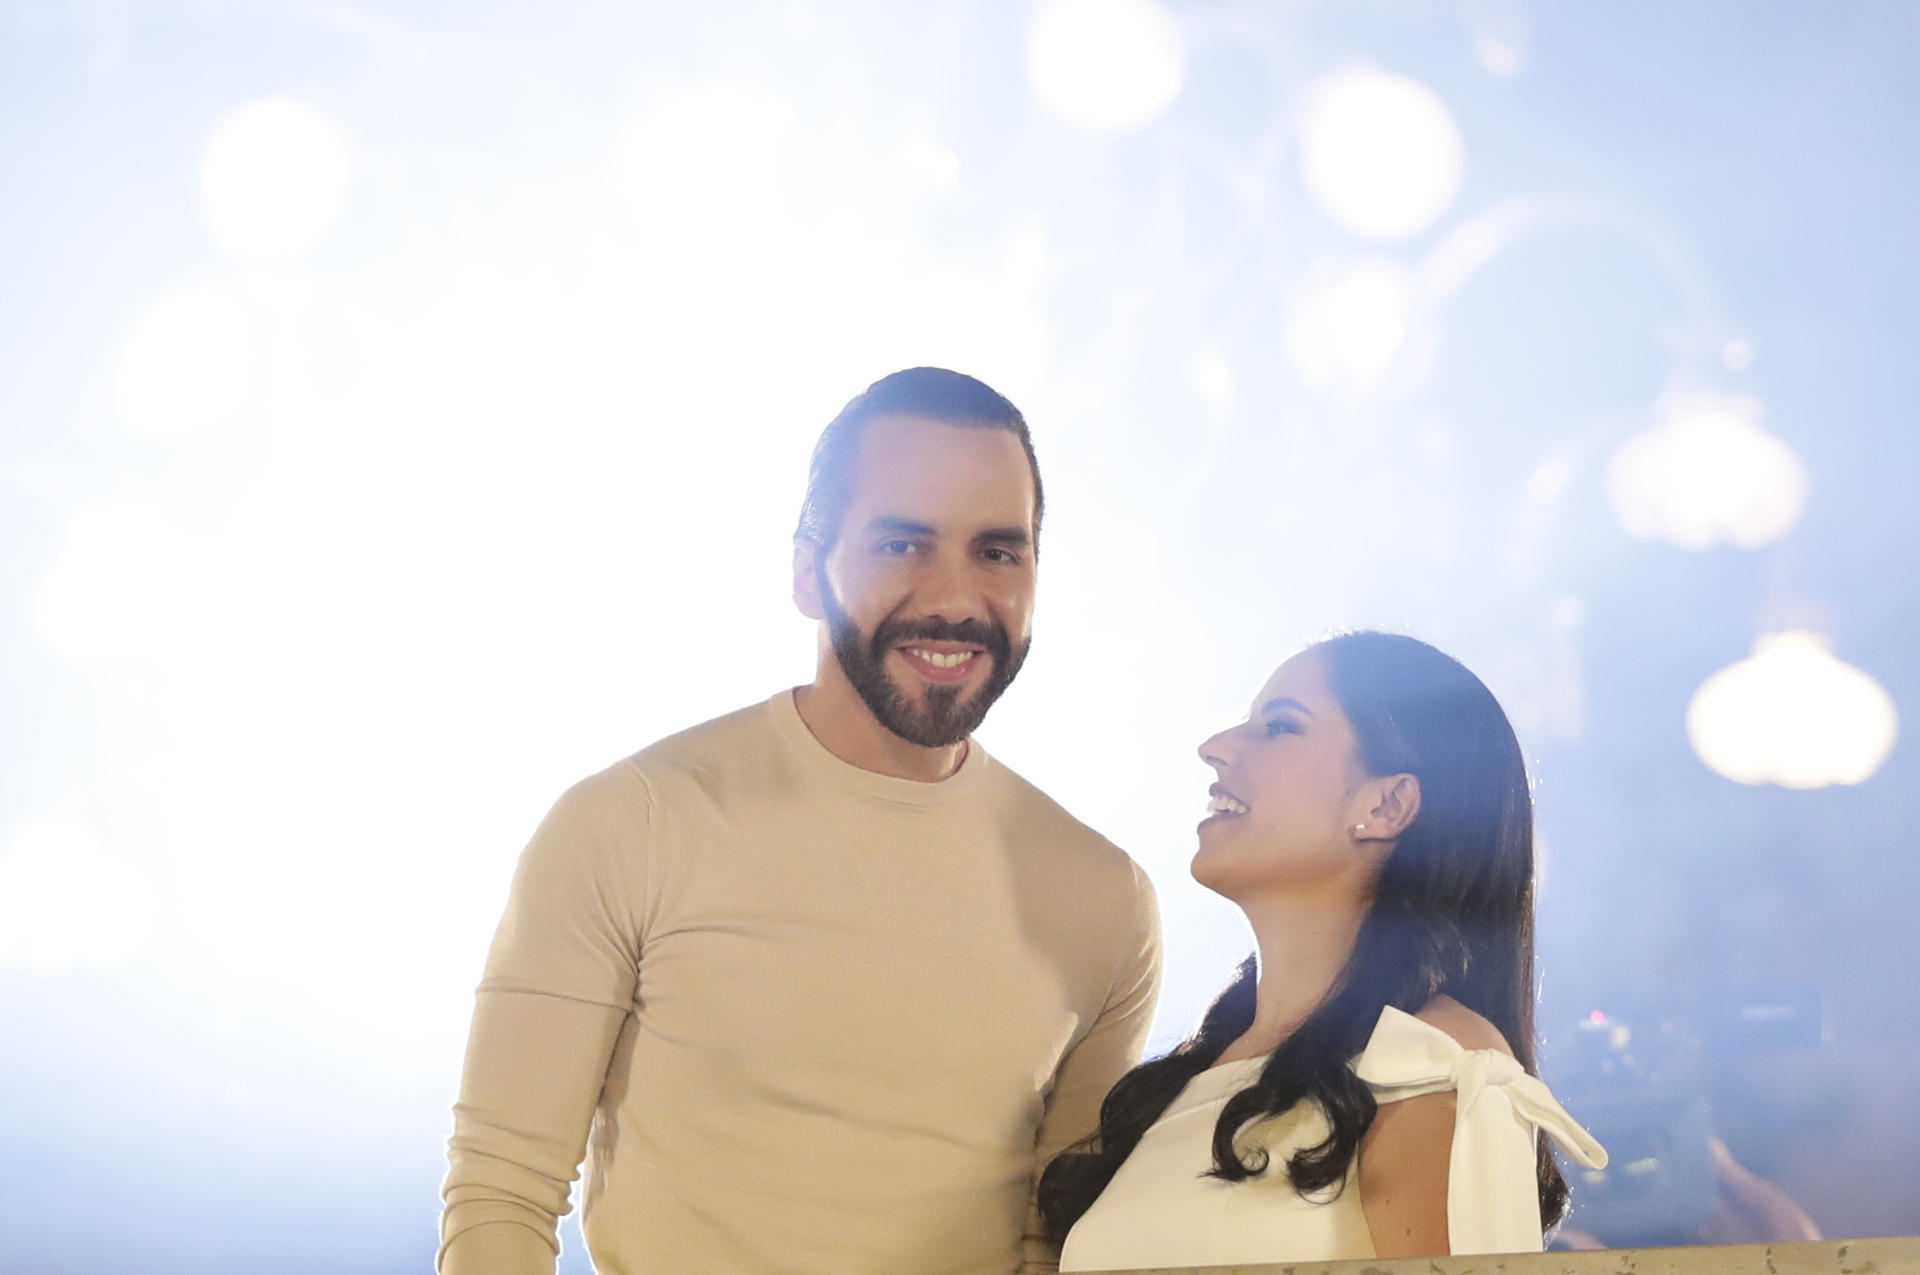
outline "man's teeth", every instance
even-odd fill
[[[1248,808],[1245,804],[1230,796],[1224,795],[1215,795],[1210,798],[1208,805],[1209,812],[1215,814],[1224,813],[1238,815],[1248,813]]]
[[[974,658],[976,652],[941,653],[912,648],[912,654],[936,668],[954,668]]]

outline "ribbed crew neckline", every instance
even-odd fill
[[[973,790],[989,764],[988,756],[976,740],[969,739],[966,757],[954,774],[940,781],[924,782],[880,774],[849,763],[832,753],[813,735],[798,712],[794,687],[777,692],[767,703],[767,709],[779,732],[803,762],[838,787],[858,795],[900,804],[931,808],[941,806]]]

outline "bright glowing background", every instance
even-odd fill
[[[0,793],[0,1270],[422,1270],[470,993],[522,839],[567,783],[658,736],[808,677],[813,636],[786,600],[788,537],[816,430],[875,375],[929,361],[979,373],[1033,420],[1051,498],[1036,653],[985,742],[1140,857],[1160,884],[1170,948],[1158,1042],[1176,1039],[1246,945],[1235,916],[1184,876],[1207,775],[1192,755],[1294,644],[1335,625],[1404,627],[1459,653],[1503,695],[1533,759],[1553,866],[1542,902],[1543,1030],[1652,991],[1810,983],[1828,994],[1840,1046],[1721,1108],[1724,1134],[1838,1234],[1920,1230],[1909,1149],[1920,1136],[1920,1095],[1876,1080],[1910,1055],[1916,988],[1889,980],[1915,888],[1913,769],[1896,727],[1917,696],[1914,318],[1913,14],[1898,7],[1760,17],[1734,1],[1629,11],[1470,4],[1046,3],[935,7],[745,0],[738,6],[590,6],[552,24],[533,7],[14,7],[0,21],[16,125],[4,135],[1,455],[6,723]]]
[[[1142,127],[1164,112],[1179,92],[1183,80],[1184,48],[1178,24],[1160,0],[1045,0],[1034,12],[1027,38],[1027,70],[1035,102],[1048,115],[1066,127],[1091,134],[1120,134]]]
[[[1343,70],[1309,87],[1300,130],[1301,164],[1305,187],[1320,211],[1337,227],[1363,239],[1399,242],[1428,229],[1452,202],[1462,179],[1462,138],[1445,104],[1429,87],[1410,77],[1373,70]]]

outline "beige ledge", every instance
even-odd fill
[[[1554,1252],[1531,1254],[1390,1259],[1173,1268],[1130,1272],[1126,1275],[1717,1275],[1734,1272],[1755,1272],[1759,1275],[1920,1275],[1920,1236],[1811,1242]]]

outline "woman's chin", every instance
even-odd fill
[[[1229,885],[1231,875],[1228,855],[1218,848],[1210,848],[1203,843],[1190,862],[1190,874],[1197,883],[1214,892],[1230,899]]]

